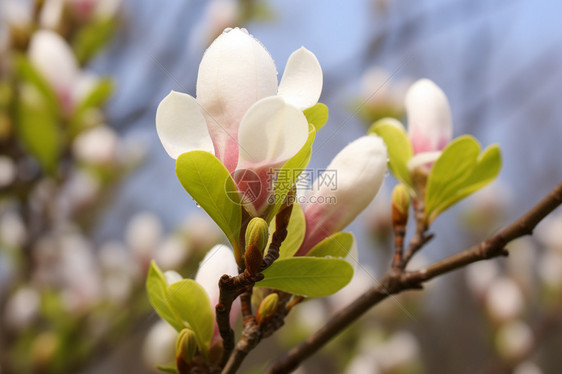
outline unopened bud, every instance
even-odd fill
[[[393,225],[398,226],[398,225],[402,226],[406,225],[408,219],[408,215],[410,204],[410,197],[409,193],[407,189],[403,184],[398,184],[394,189],[392,195],[392,219]]]
[[[245,237],[246,241],[245,257],[246,273],[252,275],[258,273],[262,263],[263,257],[263,253],[268,241],[268,226],[266,221],[262,218],[256,217],[251,220],[247,228]]]
[[[278,302],[279,298],[277,293],[273,293],[267,296],[261,303],[256,314],[256,320],[259,326],[261,326],[271,320],[277,309]]]
[[[258,248],[262,252],[263,252],[268,241],[268,225],[266,221],[262,218],[256,217],[251,220],[248,225],[245,236],[246,247],[250,246],[254,246]]]
[[[197,346],[195,334],[191,329],[186,328],[181,331],[176,341],[176,355],[179,359],[180,356],[187,364],[190,364],[196,352]]]

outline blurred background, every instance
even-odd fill
[[[464,249],[493,233],[528,209],[562,179],[562,25],[562,3],[550,1],[355,0],[351,1],[197,0],[0,0],[0,373],[151,373],[174,356],[174,333],[150,309],[143,285],[148,265],[153,257],[164,270],[174,269],[191,278],[207,249],[224,238],[176,180],[173,160],[168,157],[156,135],[154,119],[158,102],[172,89],[194,95],[198,65],[207,46],[226,27],[243,26],[269,49],[281,76],[287,57],[302,45],[315,53],[324,71],[324,89],[320,100],[330,108],[330,119],[317,137],[310,167],[324,168],[343,146],[365,133],[374,120],[389,116],[404,120],[403,98],[408,86],[417,79],[430,78],[446,92],[452,109],[455,136],[471,133],[485,146],[498,142],[505,162],[498,180],[437,219],[431,230],[438,235],[410,265],[413,269]],[[562,214],[559,209],[537,228],[536,236],[512,243],[510,257],[479,264],[430,282],[424,291],[389,298],[299,369],[301,373],[558,373],[562,367]],[[389,194],[396,181],[388,175],[384,189],[350,228],[358,239],[360,265],[350,286],[326,300],[309,300],[294,310],[285,327],[250,355],[242,372],[260,373],[266,363],[308,336],[336,311],[376,281],[389,265],[391,246]]]

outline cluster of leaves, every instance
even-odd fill
[[[402,183],[408,187],[413,195],[424,201],[425,210],[424,212],[426,224],[431,224],[438,215],[456,203],[490,183],[496,178],[500,171],[502,162],[499,145],[491,145],[482,152],[479,142],[472,136],[464,135],[452,140],[445,148],[432,166],[428,175],[415,175],[415,170],[411,170],[408,165],[409,160],[413,157],[413,148],[407,134],[402,126],[397,126],[394,120],[383,119],[374,123],[369,131],[383,138],[387,145],[389,158],[389,167],[394,176]],[[422,180],[416,181],[416,177]]]

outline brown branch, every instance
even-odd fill
[[[274,233],[266,255],[263,260],[260,269],[260,273],[254,274],[245,271],[234,277],[223,275],[219,281],[219,287],[220,291],[219,302],[216,306],[216,320],[223,343],[223,349],[219,365],[224,368],[223,372],[229,372],[229,368],[237,368],[252,348],[262,339],[255,335],[256,325],[251,308],[251,299],[253,284],[265,278],[261,272],[269,267],[279,256],[279,250],[287,235],[287,229],[293,206],[293,204],[283,206],[276,216],[276,229]],[[232,304],[238,296],[241,296],[242,310],[244,321],[244,328],[242,336],[235,349],[235,339],[234,332],[230,325],[230,313]]]
[[[414,206],[416,226],[416,231],[402,259],[400,266],[401,269],[405,269],[405,268],[409,262],[417,252],[420,249],[428,242],[433,238],[433,234],[426,234],[428,228],[425,215],[425,208],[424,204],[422,200],[414,199]]]
[[[267,369],[266,373],[288,373],[297,368],[301,362],[313,354],[372,307],[389,296],[406,290],[420,288],[423,282],[478,261],[508,254],[505,245],[515,239],[532,233],[537,224],[562,203],[562,181],[554,189],[535,206],[513,223],[505,228],[496,235],[469,249],[440,261],[426,268],[411,272],[389,271],[378,283],[333,317],[320,329],[303,342],[276,361]]]

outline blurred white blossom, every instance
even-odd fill
[[[144,345],[142,351],[142,355],[145,363],[150,367],[170,362],[175,360],[175,345],[178,334],[175,329],[166,322],[162,320],[160,320],[154,324],[148,333],[144,341]]]
[[[495,340],[497,349],[501,356],[507,359],[517,357],[523,354],[530,348],[533,343],[533,334],[529,326],[524,322],[520,320],[515,320],[501,326],[497,332],[496,338]]]
[[[27,327],[38,315],[40,304],[40,295],[34,288],[26,287],[17,290],[8,300],[5,310],[4,321],[6,325],[13,329],[18,330]]]
[[[15,179],[17,171],[16,166],[11,158],[4,156],[0,156],[0,188],[10,185]],[[2,52],[0,46],[0,54]]]
[[[510,278],[504,276],[498,278],[493,282],[486,295],[486,307],[489,313],[494,320],[501,323],[507,321],[512,320],[520,316],[524,309],[525,305],[524,297],[518,285]]]
[[[117,154],[117,150],[120,145],[118,136],[113,129],[108,126],[102,125],[85,131],[80,134],[73,143],[73,151],[78,160],[84,162],[96,165],[113,164],[116,160]]]

